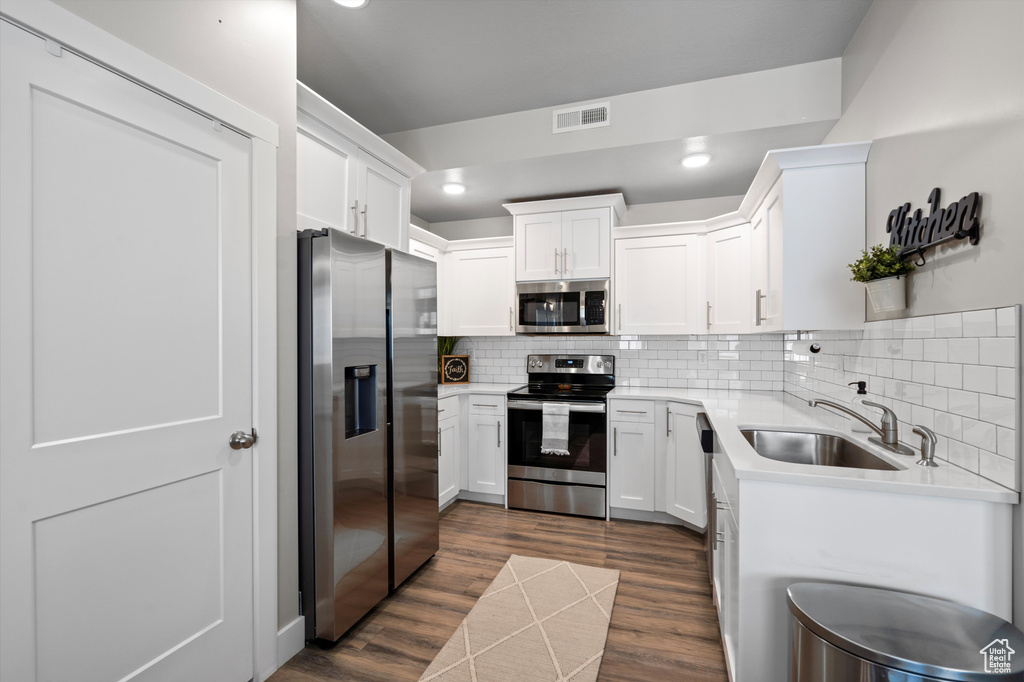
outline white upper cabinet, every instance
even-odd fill
[[[354,207],[356,192],[356,161],[359,149],[348,139],[300,112],[296,143],[297,228],[301,230],[329,227],[350,233],[355,233],[356,217]]]
[[[751,225],[748,223],[707,233],[707,301],[705,315],[705,331],[712,334],[733,334],[750,332],[752,324],[751,315],[752,308],[751,283]]]
[[[514,215],[514,234],[516,258],[515,281],[554,281],[604,279],[610,277],[612,265],[611,248],[611,230],[626,207],[621,194],[508,204],[503,205]]]
[[[761,332],[802,329],[859,329],[864,321],[863,288],[851,284],[846,264],[853,261],[864,247],[865,223],[865,164],[870,142],[773,151],[769,154],[739,210],[752,216],[753,249],[750,300],[754,308],[751,313],[752,331]],[[757,314],[758,290],[762,296],[760,326]]]
[[[706,332],[703,316],[703,293],[701,267],[705,239],[703,235],[692,234],[620,239],[615,239],[615,276],[613,281],[615,306],[614,334],[694,334]]]
[[[561,259],[562,255],[561,212],[548,213],[517,216],[515,220],[514,232],[516,255],[516,268],[515,277],[517,281],[562,280]]]
[[[446,330],[448,335],[465,336],[505,336],[514,334],[514,323],[513,312],[515,301],[513,274],[514,263],[512,247],[507,247],[455,250],[445,256],[450,259],[445,277],[445,289],[449,304],[447,308],[450,314],[450,329]]]
[[[299,229],[332,227],[398,249],[407,250],[411,195],[411,178],[423,172],[423,168],[305,86],[298,83],[297,144],[297,205]]]

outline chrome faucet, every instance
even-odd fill
[[[872,437],[868,440],[895,452],[906,455],[915,455],[914,451],[907,447],[899,444],[898,437],[898,419],[892,410],[880,404],[868,401],[861,401],[864,405],[878,408],[882,410],[881,425],[877,426],[869,420],[853,410],[833,401],[813,399],[808,401],[809,407],[829,407],[857,419],[875,432],[880,437]]]

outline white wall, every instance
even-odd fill
[[[279,362],[278,475],[279,494],[278,627],[286,625],[298,616],[296,417],[296,261],[295,250],[296,0],[146,0],[56,0],[60,5],[279,125],[277,212],[278,216],[278,358]]]
[[[890,210],[907,202],[927,213],[926,198],[934,186],[942,189],[944,205],[974,190],[982,194],[982,239],[976,247],[961,243],[928,252],[929,264],[910,277],[909,304],[905,317],[1009,306],[1024,301],[1024,233],[1021,229],[1022,180],[1024,169],[1024,2],[1013,0],[876,0],[843,56],[843,114],[825,143],[874,139],[867,165],[867,217],[866,244],[889,242],[883,226]],[[1017,505],[1014,517],[1014,620],[1024,628],[1024,506]]]
[[[928,252],[929,263],[910,278],[910,306],[904,315],[913,316],[1007,306],[1024,301],[1024,269],[1019,266],[1024,247],[1020,204],[1024,162],[1024,2],[996,0],[876,0],[843,56],[843,115],[824,142],[829,143],[874,139],[867,165],[867,244],[889,243],[884,227],[889,211],[907,202],[928,214],[926,200],[933,187],[941,187],[944,206],[975,190],[982,194],[982,238],[977,247],[962,243]]]

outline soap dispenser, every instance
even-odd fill
[[[855,405],[859,405],[863,403],[863,396],[867,396],[867,381],[855,381],[848,384],[849,386],[857,385],[857,395],[850,401]],[[858,420],[851,419],[851,431],[855,433],[873,433],[869,428]]]

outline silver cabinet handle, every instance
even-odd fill
[[[647,410],[626,410],[616,409],[616,413],[639,414],[647,414]]]
[[[513,314],[513,308],[509,306],[509,328],[510,332],[514,331],[513,326],[514,315]]]
[[[707,317],[707,328],[710,332],[711,328],[711,316],[712,304],[708,300],[706,309]]]
[[[364,206],[361,212],[363,219],[363,231],[361,236],[366,239],[367,235],[367,213],[368,205],[364,205]]]
[[[353,221],[350,232],[354,235],[358,235],[358,219],[359,215],[358,208],[358,199],[356,199],[351,209],[353,213]]]
[[[724,532],[716,531],[715,534],[715,545],[724,544],[725,542]]]
[[[618,305],[617,303],[618,315],[618,330],[621,331],[622,325],[622,305],[620,302]]]
[[[560,271],[558,263],[559,254],[557,246],[554,250],[555,264],[555,274],[560,274]]]
[[[497,433],[497,444],[498,448],[500,448],[502,443],[501,438],[501,422],[499,419],[497,423],[498,424]]]
[[[668,407],[666,407],[666,437],[669,437],[671,434],[671,409]]]
[[[438,412],[438,414],[442,413],[447,410],[444,409],[439,409]]]
[[[762,289],[757,289],[755,295],[755,308],[756,312],[755,319],[755,326],[761,326],[764,319],[762,307],[762,300],[766,299],[766,295],[762,293]]]
[[[499,406],[495,404],[483,404],[473,403],[472,406],[477,407],[489,407],[496,408]]]
[[[247,433],[243,431],[237,431],[231,434],[228,442],[230,447],[235,450],[244,449],[250,449],[256,441],[257,437],[254,429],[252,433]]]
[[[569,269],[568,262],[567,249],[563,247],[562,267],[563,273],[567,273]]]
[[[613,456],[617,456],[617,427],[613,427]]]
[[[438,440],[438,456],[439,458],[442,454],[441,443],[441,430],[439,427],[437,432]]]

